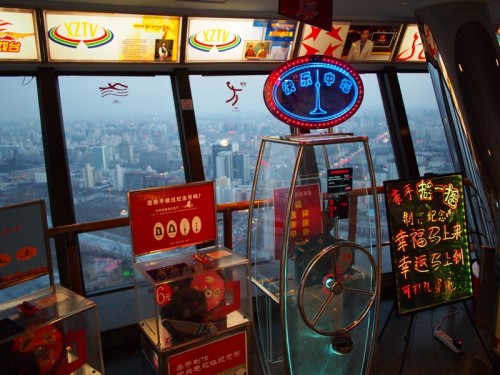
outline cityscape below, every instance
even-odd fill
[[[147,118],[129,118],[95,121],[73,121],[64,126],[75,210],[78,223],[97,221],[128,215],[127,191],[185,183],[183,164],[175,118],[166,120],[151,116]],[[287,129],[274,118],[265,115],[237,122],[215,117],[197,118],[200,146],[206,179],[216,181],[216,200],[218,204],[249,200],[261,135],[277,135]],[[44,164],[42,135],[39,122],[31,121],[0,123],[3,136],[0,142],[0,206],[43,198],[47,199],[47,181]],[[93,292],[131,285],[133,272],[129,227],[79,234],[87,292]],[[424,110],[417,113],[419,117],[409,119],[416,152],[421,173],[448,173],[453,171],[438,111]],[[368,137],[378,187],[386,180],[398,178],[384,113],[365,113],[357,115],[332,131],[347,132]],[[235,213],[233,220],[233,250],[246,256],[247,212]],[[286,166],[293,161],[288,154],[274,164]],[[49,228],[51,226],[49,205],[47,204]]]

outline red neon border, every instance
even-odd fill
[[[287,61],[270,74],[264,86],[264,100],[270,112],[281,121],[287,124],[298,128],[311,129],[318,129],[332,127],[341,124],[354,115],[359,108],[362,102],[364,93],[364,89],[362,81],[357,71],[348,64],[336,58],[322,55],[309,55],[300,57]],[[321,62],[337,66],[347,71],[356,83],[358,88],[358,96],[352,108],[345,114],[327,121],[320,122],[304,121],[298,120],[282,112],[277,106],[273,98],[274,87],[282,75],[289,70],[298,66],[307,64],[313,62]]]

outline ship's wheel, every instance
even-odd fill
[[[326,336],[333,336],[345,333],[356,327],[365,317],[376,299],[378,287],[377,266],[375,260],[367,249],[353,242],[347,241],[341,241],[326,247],[315,256],[306,267],[300,280],[298,292],[298,303],[300,314],[305,324],[316,333]],[[340,258],[340,251],[345,252],[347,247],[353,252],[354,266],[347,272],[341,272],[335,264],[335,260]],[[330,261],[334,262],[329,272],[325,272],[324,263]],[[318,279],[318,272],[321,273],[321,285],[310,281]],[[315,299],[320,298],[319,303],[310,303],[312,292]],[[349,315],[349,318],[338,318]],[[321,287],[321,293],[316,292]],[[342,307],[337,309],[336,305]],[[342,310],[341,314],[337,310]]]

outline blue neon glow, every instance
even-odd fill
[[[341,67],[327,63],[321,62],[311,62],[311,63],[300,65],[291,69],[281,76],[273,87],[272,96],[277,108],[284,114],[294,119],[303,121],[316,123],[332,121],[346,114],[355,106],[358,99],[358,86],[351,73]],[[307,113],[299,114],[284,106],[279,97],[280,93],[286,96],[301,94],[300,88],[306,88],[310,86],[314,86],[313,94],[314,96],[314,107],[310,109]],[[323,85],[329,88],[337,89],[339,94],[352,96],[351,100],[339,110],[332,112],[331,108],[327,108],[323,105],[320,94],[320,90]],[[335,73],[344,77],[335,85],[337,78]],[[296,87],[298,82],[299,88]]]

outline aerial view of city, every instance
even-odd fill
[[[64,119],[65,137],[76,218],[79,223],[103,220],[128,215],[127,191],[184,183],[185,179],[176,118],[172,108],[156,113],[147,107],[143,114],[130,115],[126,110],[126,98],[113,98],[108,106],[113,109],[112,116],[82,116],[66,113]],[[287,134],[290,130],[267,112],[263,103],[251,103],[252,113],[246,109],[243,95],[239,104],[219,114],[208,111],[196,114],[200,146],[206,180],[215,180],[217,204],[249,200],[261,136]],[[48,197],[40,120],[34,114],[32,118],[22,117],[0,120],[2,135],[0,142],[0,206]],[[132,281],[132,252],[130,246],[130,228],[125,227],[83,234],[79,236],[86,290],[92,292],[130,285]],[[359,112],[345,123],[335,128],[334,132],[347,132],[368,137],[378,186],[382,186],[383,181],[397,178],[391,143],[383,110],[377,106]],[[439,114],[435,107],[411,112],[408,116],[421,173],[434,172],[452,172],[452,167]],[[233,250],[246,255],[247,213],[237,213],[233,220]],[[222,91],[220,108],[227,109],[229,94]],[[70,95],[65,95],[62,104],[64,114],[69,105],[64,105]],[[288,155],[283,155],[283,163],[293,162]],[[250,81],[241,87],[248,88]],[[195,105],[197,98],[193,93]],[[50,209],[48,220],[50,228]]]

